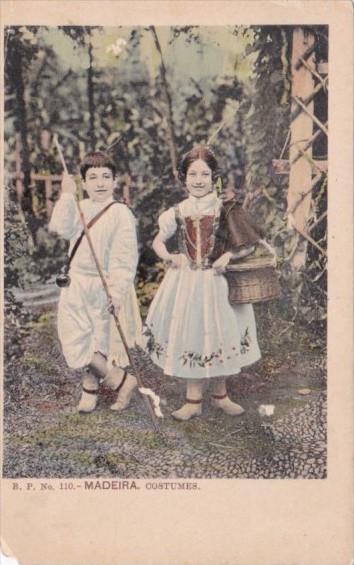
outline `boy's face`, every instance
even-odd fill
[[[95,202],[103,202],[108,199],[111,198],[113,193],[115,182],[112,171],[107,167],[92,167],[87,170],[85,180],[83,181],[83,185],[88,194],[90,199]]]

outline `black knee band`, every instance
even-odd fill
[[[87,372],[91,372],[97,379],[101,379],[104,378],[105,374],[97,369],[98,368],[94,366],[96,365],[90,363],[87,367]]]
[[[115,390],[116,393],[118,394],[122,388],[125,383],[128,374],[127,371],[124,371],[124,374],[121,382]]]
[[[94,361],[91,361],[87,366],[87,370],[91,372],[95,377],[99,379],[103,379],[105,377],[106,373],[107,372],[102,371],[95,365]],[[106,356],[102,353],[99,351],[95,351],[94,354],[99,355],[101,356],[104,361],[106,361]]]

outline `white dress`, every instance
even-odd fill
[[[91,360],[94,352],[98,351],[108,356],[110,364],[113,360],[120,367],[128,366],[128,359],[111,315],[108,311],[108,302],[87,241],[84,236],[71,263],[70,272],[71,284],[61,290],[58,311],[58,332],[64,355],[69,366],[73,368],[84,368]],[[119,202],[110,207],[91,229],[90,233],[95,251],[107,281],[114,304],[119,305],[119,319],[129,346],[141,343],[141,320],[134,285],[134,281],[138,259],[135,218],[127,206]],[[50,223],[49,229],[70,240],[69,253],[82,231],[82,227],[74,197],[64,193],[55,205]],[[87,223],[114,199],[99,203],[86,199],[80,204]]]
[[[153,361],[162,368],[165,374],[183,378],[196,379],[238,374],[242,367],[253,363],[260,358],[253,307],[249,304],[231,306],[228,300],[228,286],[224,275],[217,275],[213,269],[196,269],[189,266],[181,269],[169,268],[151,304],[146,322],[145,335],[145,346]],[[217,214],[220,209],[221,203],[214,192],[201,199],[190,196],[179,204],[179,212],[182,217],[198,217]],[[160,235],[165,242],[176,232],[177,226],[175,208],[170,208],[159,217]]]

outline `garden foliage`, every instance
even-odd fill
[[[16,140],[22,142],[21,157],[25,177],[24,198],[20,207],[16,202],[10,182],[6,202],[5,233],[5,284],[8,289],[48,280],[58,271],[64,260],[66,244],[47,232],[44,183],[30,184],[28,171],[58,174],[62,171],[52,141],[54,132],[58,134],[71,172],[77,173],[79,160],[86,151],[94,148],[110,150],[118,166],[117,196],[122,196],[123,186],[129,176],[131,204],[138,219],[141,251],[137,288],[145,312],[163,275],[163,266],[151,251],[151,242],[157,230],[157,217],[165,209],[183,197],[183,188],[174,178],[170,156],[171,134],[168,118],[171,109],[174,148],[178,156],[197,142],[209,142],[220,159],[220,176],[224,189],[233,189],[240,200],[247,199],[249,209],[263,225],[279,256],[284,295],[277,305],[263,308],[263,315],[279,316],[294,326],[298,323],[311,330],[314,342],[324,337],[326,310],[326,265],[323,257],[309,246],[307,266],[302,272],[294,272],[288,260],[296,241],[296,235],[287,225],[286,215],[287,177],[274,175],[272,160],[287,155],[286,142],[290,124],[290,58],[292,29],[288,27],[254,27],[204,28],[187,26],[155,29],[160,41],[161,54],[157,51],[151,28],[13,27],[5,29],[5,141],[7,170],[14,172]],[[310,223],[314,221],[326,208],[326,185],[323,181],[315,188]],[[326,229],[321,223],[312,234],[325,247]],[[324,29],[319,28],[318,33],[323,44]],[[58,185],[52,199],[57,197]]]

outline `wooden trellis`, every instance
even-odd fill
[[[53,197],[56,187],[61,183],[62,175],[42,173],[36,173],[31,171],[30,176],[31,192],[32,208],[35,215],[40,211],[36,209],[34,194],[37,187],[38,183],[43,183],[44,198],[45,204],[45,211],[49,218],[52,211],[53,203]],[[22,169],[21,152],[21,143],[19,135],[16,136],[15,155],[15,172],[6,171],[6,177],[8,181],[14,180],[16,192],[17,201],[21,207],[21,204],[23,199],[24,189],[24,173]]]
[[[273,160],[273,167],[276,174],[289,174],[288,203],[287,211],[289,226],[305,239],[299,240],[296,250],[291,259],[293,266],[297,268],[305,266],[307,244],[308,242],[317,248],[321,254],[326,255],[326,251],[312,238],[307,227],[311,204],[313,190],[321,179],[327,174],[328,165],[327,160],[319,160],[313,159],[312,148],[315,141],[322,134],[328,136],[328,130],[327,123],[322,123],[314,113],[314,102],[319,93],[323,91],[327,94],[328,80],[327,60],[316,63],[315,56],[315,35],[298,26],[293,33],[292,57],[291,62],[292,78],[291,101],[291,120],[290,131],[285,144],[289,144],[289,160],[282,159],[286,146],[284,146],[280,159]],[[316,219],[316,225],[325,220],[326,212]],[[315,125],[318,129],[314,132]]]

